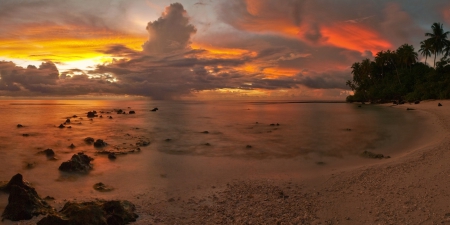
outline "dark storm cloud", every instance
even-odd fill
[[[347,80],[351,80],[350,70],[343,71],[330,71],[319,74],[314,72],[302,72],[296,75],[296,81],[300,84],[313,89],[348,89],[345,84]]]

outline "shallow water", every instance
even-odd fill
[[[126,199],[144,196],[148,199],[163,199],[188,192],[203,191],[211,186],[235,179],[257,178],[286,179],[314,174],[330,165],[351,165],[367,161],[358,155],[366,150],[389,155],[395,155],[405,149],[404,144],[421,136],[416,130],[421,125],[416,114],[386,107],[366,105],[360,108],[355,104],[333,103],[240,102],[233,101],[227,102],[115,101],[109,100],[89,101],[73,100],[0,100],[0,110],[2,114],[0,136],[0,180],[9,180],[15,173],[22,173],[25,179],[31,182],[42,198],[48,195],[56,198],[56,203],[62,203],[64,199],[111,198],[119,197]],[[94,170],[87,175],[75,175],[58,172],[59,165],[78,152],[84,152],[93,157]],[[136,150],[138,141],[150,141],[150,146],[141,147],[139,152],[118,156],[117,160],[111,161],[97,149],[83,141],[86,137],[101,139],[108,143],[106,150],[125,151]],[[104,193],[96,192],[92,187],[98,181],[115,187],[114,192]],[[52,161],[37,152],[49,148],[55,150],[57,161]],[[85,113],[92,110],[102,111],[103,118],[88,119]],[[79,116],[71,119],[70,128],[57,128],[60,124],[73,115]],[[7,205],[7,195],[0,193],[0,212]],[[113,109],[134,110],[136,114],[117,114]],[[77,147],[73,149],[67,147],[72,143]],[[23,124],[23,128],[17,128],[16,124]],[[155,107],[159,107],[158,111],[150,112]],[[324,162],[325,166],[318,165],[317,162]]]

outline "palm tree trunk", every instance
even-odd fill
[[[436,59],[436,55],[437,55],[435,52],[434,63],[434,68],[436,68],[436,61],[435,63]]]

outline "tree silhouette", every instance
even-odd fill
[[[436,67],[436,58],[437,54],[441,54],[444,50],[450,43],[447,36],[448,36],[449,32],[444,32],[443,28],[443,24],[439,23],[432,23],[434,24],[430,27],[432,28],[432,33],[426,33],[425,36],[430,37],[425,41],[429,41],[431,43],[434,54],[435,55],[434,60],[434,67]]]
[[[420,42],[420,48],[419,52],[420,52],[422,56],[425,56],[425,63],[427,63],[427,58],[432,56],[430,55],[433,54],[433,50],[432,43],[429,41],[425,40],[425,41]]]

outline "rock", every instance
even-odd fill
[[[206,146],[211,146],[211,144],[209,143],[205,143]]]
[[[164,140],[167,142],[173,141],[171,140],[173,139],[168,139],[170,138]]]
[[[39,152],[40,154],[44,154],[49,158],[51,158],[55,156],[55,154],[53,150],[51,149],[47,149]]]
[[[135,146],[145,146],[143,147],[150,145],[150,142],[141,140],[135,144],[137,145]]]
[[[363,157],[370,158],[378,158],[376,159],[390,158],[390,156],[384,156],[383,154],[379,154],[373,153],[369,151],[364,151],[362,154]]]
[[[19,128],[23,127],[23,125],[21,124],[17,124],[18,129]]]
[[[26,220],[30,219],[34,216],[49,214],[54,212],[54,209],[49,206],[45,201],[40,198],[34,188],[30,187],[24,182],[21,174],[15,174],[7,185],[7,188],[10,193],[8,200],[8,204],[5,209],[2,215],[2,219],[8,219],[13,221]]]
[[[72,149],[76,147],[73,143],[68,147],[71,148],[72,148]]]
[[[76,172],[85,173],[89,172],[92,168],[92,164],[90,162],[94,159],[82,153],[77,153],[79,154],[74,154],[71,159],[67,161],[62,163],[59,168],[59,170],[66,172]]]
[[[60,128],[64,128],[66,127],[62,124],[61,124],[57,127]]]
[[[443,105],[440,103],[438,103],[439,108],[441,106]]]
[[[419,104],[421,102],[418,100],[413,103],[415,104]]]
[[[111,187],[102,183],[103,182],[100,182],[95,184],[94,183],[93,188],[96,190],[102,192],[108,192],[113,190],[115,189]]]
[[[98,225],[121,225],[136,221],[138,215],[134,213],[135,207],[130,201],[112,201],[96,200],[98,201],[78,203],[72,202],[67,202],[59,213],[59,215],[50,215],[40,220],[36,225],[52,225],[56,224],[61,225],[77,225],[81,224]]]
[[[71,122],[69,118],[67,119],[66,119],[65,123],[70,123]]]
[[[129,114],[135,114],[135,111],[129,111]]]
[[[109,153],[108,154],[108,158],[114,160],[112,159],[116,159],[117,158],[115,154],[116,153],[111,152]]]
[[[361,108],[361,105],[358,105],[358,108]]]
[[[208,134],[210,132],[206,131],[204,131],[200,133]]]
[[[103,118],[102,114],[101,116],[100,114],[99,118]]]
[[[118,109],[120,110],[117,110],[117,114],[123,114],[123,110],[122,109]]]
[[[54,200],[55,200],[55,198],[50,196],[47,196],[43,199],[47,201]]]
[[[74,118],[75,118],[79,117],[76,115],[71,116]]]
[[[393,104],[398,105],[398,102],[396,101],[392,101]]]
[[[105,142],[101,139],[97,139],[94,143],[94,147],[101,148],[99,147],[104,147],[108,144]]]
[[[250,145],[246,145],[246,148],[252,148],[252,146]]]
[[[107,117],[110,119],[113,119],[113,117],[111,116]]]
[[[22,134],[22,136],[27,137],[30,135],[28,134]]]
[[[150,111],[156,112],[154,111],[160,110],[158,108],[154,108]]]
[[[89,118],[96,117],[96,113],[90,111],[87,113],[87,117]]]
[[[89,137],[85,138],[84,141],[88,144],[93,144],[95,140],[93,139],[95,138]]]
[[[407,108],[407,110],[414,110],[416,109],[411,108]]]

